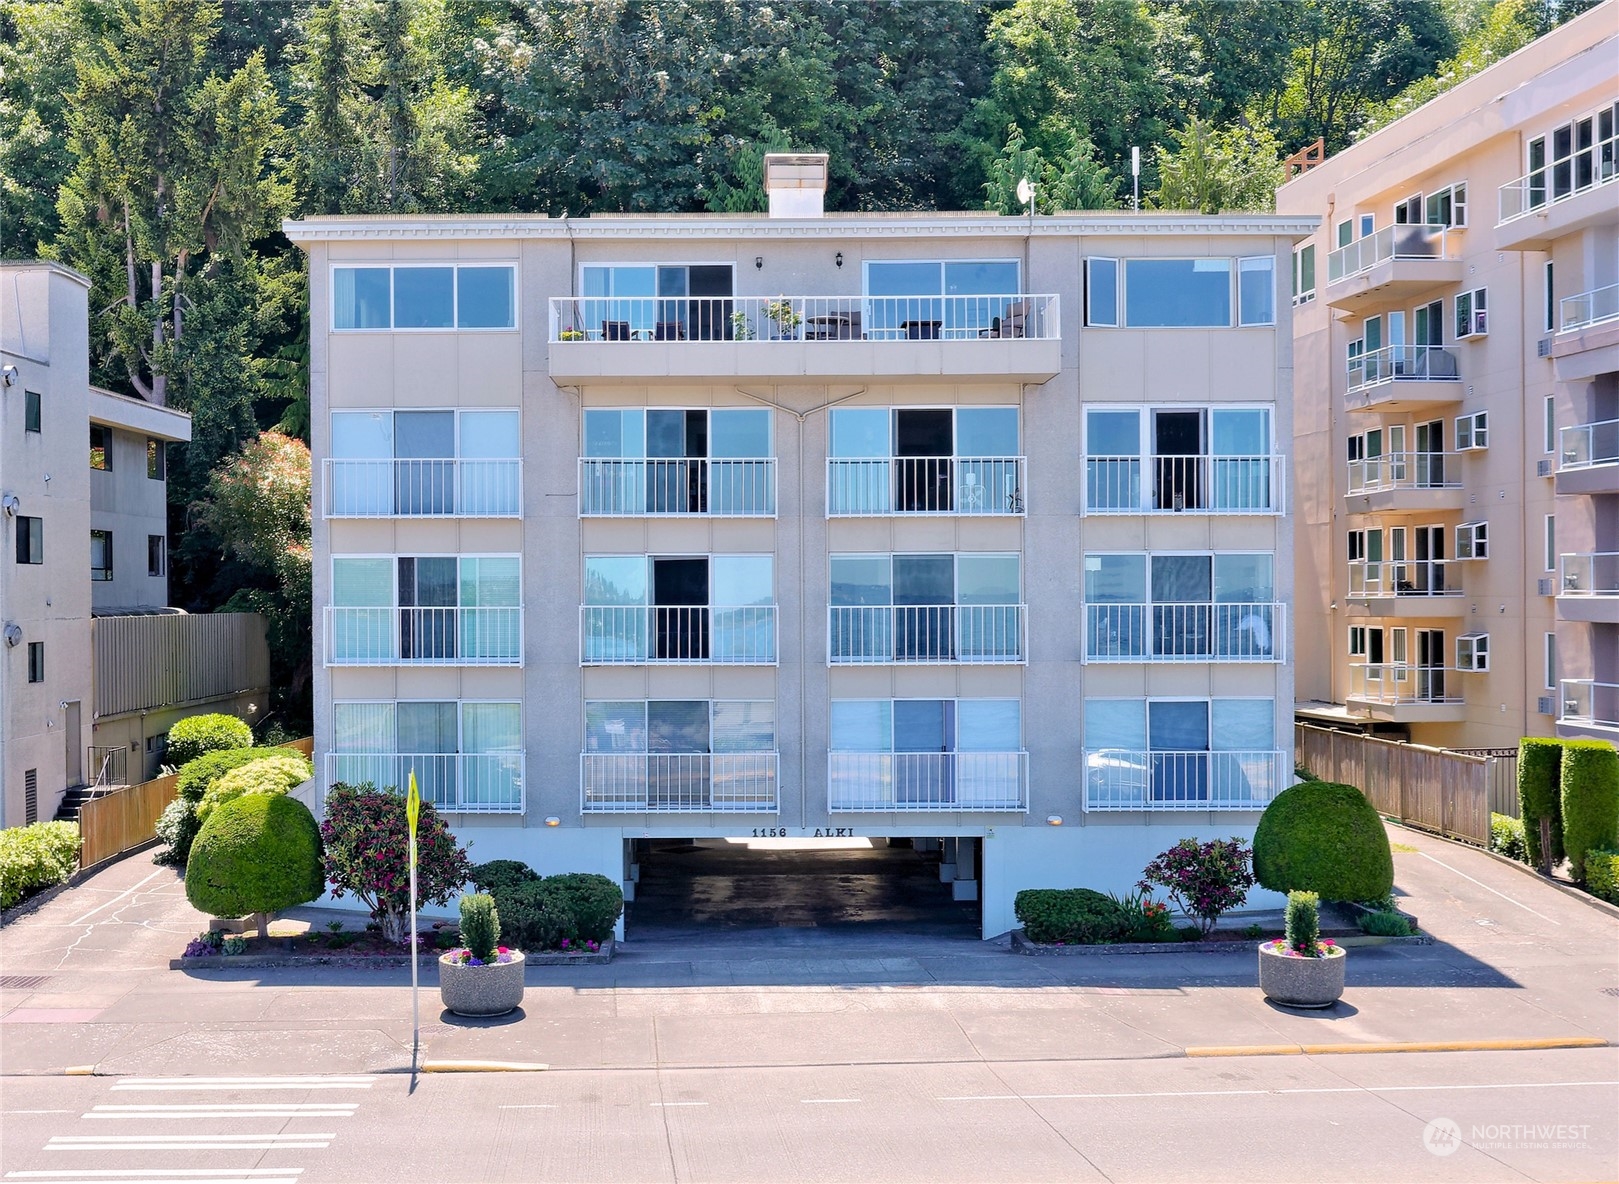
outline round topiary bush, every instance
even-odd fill
[[[283,750],[282,755],[270,756],[250,762],[223,774],[209,786],[196,808],[199,821],[205,824],[211,813],[225,803],[250,794],[284,794],[313,776],[313,767],[310,761],[290,750]]]
[[[209,752],[192,759],[179,768],[176,779],[176,796],[199,803],[209,786],[225,773],[251,762],[272,757],[283,757],[290,753],[297,755],[294,749],[258,747]]]
[[[1353,786],[1327,782],[1311,782],[1293,786],[1277,796],[1263,813],[1254,837],[1254,873],[1259,885],[1277,892],[1313,891],[1326,901],[1363,901],[1381,898],[1393,889],[1393,863],[1388,838],[1379,814],[1361,792]]]
[[[226,803],[211,813],[193,844],[185,879],[187,898],[193,906],[212,916],[235,917],[258,913],[260,934],[266,936],[267,914],[317,899],[325,889],[320,831],[309,809],[293,797],[251,794]]]
[[[207,752],[250,748],[253,743],[252,731],[247,724],[231,715],[216,713],[188,717],[177,722],[168,732],[164,762],[177,768]]]

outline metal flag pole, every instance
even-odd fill
[[[409,943],[412,985],[413,1038],[412,1061],[412,1072],[417,1072],[420,1044],[419,1001],[419,961],[417,945],[417,826],[420,809],[420,796],[415,773],[413,768],[409,774],[407,803],[410,913]]]
[[[1139,146],[1133,146],[1131,150],[1132,192],[1132,202],[1133,210],[1139,211],[1139,185],[1140,163],[1140,150]]]

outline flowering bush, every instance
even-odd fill
[[[1166,889],[1170,900],[1183,913],[1196,919],[1200,934],[1205,935],[1212,929],[1219,916],[1242,903],[1254,882],[1251,851],[1239,836],[1226,840],[1217,839],[1205,844],[1188,837],[1154,858],[1145,868],[1138,888],[1144,892],[1156,885]]]
[[[463,947],[450,950],[441,956],[443,961],[470,966],[482,966],[490,964],[507,964],[513,960],[514,951],[505,946],[498,946],[495,951],[495,957],[489,961],[473,956],[471,949]]]
[[[1299,958],[1321,958],[1333,956],[1339,949],[1332,939],[1319,939],[1313,952],[1303,952],[1289,946],[1285,938],[1279,938],[1263,944],[1261,948],[1278,955]]]
[[[183,957],[198,957],[215,956],[220,953],[223,942],[223,936],[219,931],[209,930],[198,935],[198,937],[190,941],[183,952]]]
[[[571,939],[566,937],[561,939],[559,947],[562,951],[575,953],[582,952],[594,953],[600,951],[600,943],[590,939]]]
[[[326,853],[325,870],[334,898],[352,892],[369,907],[386,940],[400,944],[407,938],[409,901],[408,828],[404,796],[398,793],[335,783],[326,797],[326,817],[321,827]],[[470,876],[470,862],[430,802],[422,801],[418,825],[418,901],[442,906],[455,897]]]

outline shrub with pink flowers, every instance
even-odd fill
[[[1180,912],[1196,919],[1200,934],[1207,935],[1222,914],[1242,904],[1254,882],[1251,850],[1240,836],[1203,843],[1188,837],[1155,857],[1146,867],[1138,887],[1145,892],[1156,886],[1164,888],[1170,900]]]

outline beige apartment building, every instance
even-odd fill
[[[770,159],[771,216],[321,217],[285,225],[310,260],[315,511],[316,757],[324,780],[402,786],[412,770],[478,860],[517,857],[544,872],[601,871],[635,894],[638,855],[652,839],[850,836],[931,844],[958,900],[979,900],[985,937],[1012,929],[1015,891],[1043,885],[1130,889],[1149,858],[1182,837],[1250,833],[1265,803],[1290,780],[1292,558],[1284,443],[1292,438],[1289,262],[1315,217],[822,215],[825,157]]]
[[[1582,735],[1619,739],[1619,183],[1619,7],[1610,2],[1593,9],[1279,188],[1278,211],[1319,217],[1321,227],[1295,251],[1293,299],[1297,381],[1295,444],[1298,484],[1297,670],[1300,717],[1456,748],[1513,747],[1523,735]]]

